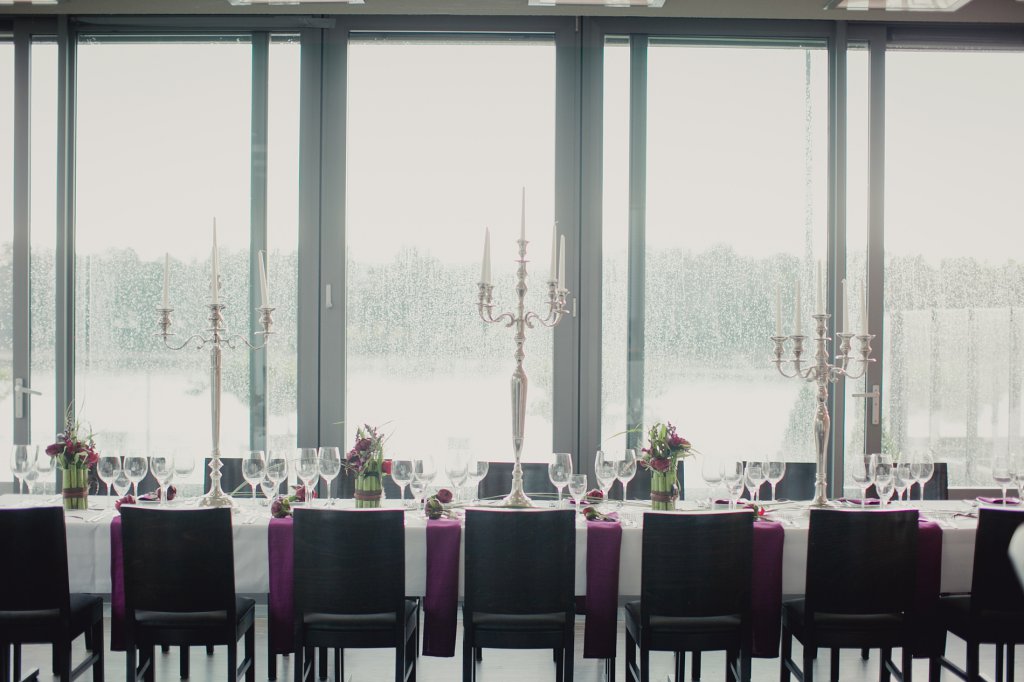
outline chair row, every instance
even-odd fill
[[[914,603],[917,557],[918,518],[915,510],[873,511],[817,509],[811,511],[805,597],[783,604],[780,679],[812,682],[818,650],[831,649],[831,678],[838,679],[839,649],[880,649],[880,681],[893,674],[910,681],[915,632],[928,625]],[[254,601],[235,596],[230,510],[214,509],[169,512],[129,507],[122,509],[128,681],[153,680],[155,646],[227,646],[229,681],[255,680]],[[650,651],[673,651],[676,656],[676,680],[682,680],[686,651],[698,667],[700,651],[726,651],[728,680],[750,680],[753,515],[743,511],[696,514],[646,514],[644,519],[641,598],[625,606],[627,680],[648,682]],[[313,676],[313,650],[334,650],[336,679],[344,679],[344,648],[394,647],[396,682],[415,681],[420,603],[405,596],[404,520],[402,510],[332,511],[299,509],[294,520],[295,564],[294,573],[295,633],[294,679],[298,682]],[[483,648],[546,649],[554,652],[556,681],[573,679],[575,530],[572,510],[467,510],[465,527],[463,639],[463,682],[473,682]],[[54,672],[67,682],[92,669],[94,682],[104,679],[101,598],[69,594],[63,512],[58,508],[0,510],[0,540],[31,560],[0,562],[0,682],[21,678],[20,646],[47,641],[54,644]],[[931,680],[943,665],[965,680],[979,680],[978,644],[997,644],[997,679],[1013,677],[1013,645],[1024,642],[1024,597],[1006,552],[1012,535],[1024,518],[1019,511],[980,510],[971,595],[942,597],[940,608],[943,625],[967,642],[966,671],[946,659],[940,649],[929,650]],[[84,634],[89,656],[72,669],[71,641]],[[802,670],[793,657],[793,637],[803,644]],[[892,649],[902,649],[901,666],[892,661]]]

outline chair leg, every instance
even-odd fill
[[[9,656],[10,646],[7,642],[0,641],[0,682],[10,682],[10,667]]]
[[[1015,643],[1007,643],[1006,656],[1007,682],[1014,682],[1015,648]]]
[[[929,682],[940,682],[941,670],[941,658],[937,654],[929,658],[929,673],[928,678]]]
[[[319,649],[319,680],[326,680],[328,676],[328,649],[323,647]]]
[[[685,668],[685,651],[674,651],[674,680],[677,682],[681,682],[684,680]]]
[[[694,651],[692,654],[692,678],[693,682],[698,682],[701,678],[701,651]],[[681,670],[680,675],[677,679],[682,682],[683,678]]]
[[[902,682],[912,682],[913,672],[913,650],[909,647],[904,647],[902,650],[902,666],[901,670],[902,676]]]
[[[126,676],[126,682],[136,682],[137,678],[137,651],[133,645],[129,644],[126,648],[125,654],[126,658],[125,664]]]
[[[861,649],[861,659],[865,661],[869,659],[870,653],[870,652],[869,648],[865,647]]]
[[[342,657],[342,650],[338,648],[334,648],[334,665],[335,671],[334,682],[344,682],[341,659]]]
[[[304,647],[297,641],[293,657],[293,682],[304,682],[303,665],[304,667]]]
[[[880,682],[890,682],[891,678],[891,674],[888,667],[888,663],[891,658],[892,652],[891,648],[882,648],[880,654],[880,667],[879,678]]]
[[[473,678],[473,669],[475,666],[475,651],[468,632],[464,629],[463,654],[462,660],[463,674],[462,676],[463,682],[472,682]]]
[[[976,682],[980,679],[979,666],[979,644],[975,641],[968,641],[966,648],[966,667],[967,677],[970,682]]]
[[[206,652],[208,656],[213,656],[214,654],[214,645],[208,645],[210,644],[206,645]]]
[[[792,658],[792,634],[785,626],[782,631],[780,658],[780,682],[789,682],[791,678],[791,674],[788,665]]]
[[[60,663],[61,659],[59,643],[54,642],[51,647],[51,652],[52,674],[55,676],[59,675],[61,670],[61,665]]]
[[[179,675],[181,679],[188,679],[190,675],[190,647],[186,646],[179,646]]]
[[[605,682],[615,682],[615,659],[616,658],[613,657],[605,659]]]
[[[840,654],[841,650],[837,648],[833,648],[830,652],[830,677],[833,682],[839,682]],[[862,657],[863,655],[863,649],[862,651]]]
[[[244,636],[244,646],[245,660],[248,665],[246,671],[245,676],[246,682],[255,682],[256,678],[255,663],[255,623],[251,623]]]
[[[155,646],[151,645],[146,648],[146,653],[149,664],[144,675],[145,682],[155,682]]]
[[[737,662],[739,658],[739,654],[738,650],[732,649],[728,649],[726,652],[726,682],[737,682],[737,678],[734,667],[734,662]]]
[[[635,673],[634,672],[636,664],[636,643],[629,631],[626,631],[625,654],[625,682],[637,682]]]
[[[1000,643],[995,643],[995,682],[1003,682],[1004,650],[1004,646]]]
[[[816,656],[816,648],[805,645],[803,649],[803,682],[813,682],[814,674],[814,663]]]
[[[169,653],[170,649],[170,645],[163,644],[165,645],[161,645],[161,650],[162,654],[166,654]]]
[[[573,635],[573,631],[571,628],[567,635],[567,640],[564,651],[564,670],[565,668],[564,678],[565,682],[573,682],[574,676],[574,660],[573,656],[574,652]]]
[[[105,650],[103,633],[104,629],[103,619],[99,619],[93,626],[91,638],[91,643],[93,647],[92,652],[96,657],[92,667],[93,671],[93,682],[104,682],[104,674]]]
[[[560,649],[554,649],[553,652],[556,671],[555,682],[564,682],[563,651]]]
[[[476,646],[474,655],[475,657],[475,661],[477,662],[481,662],[482,660],[482,648]]]
[[[71,641],[68,640],[54,645],[53,649],[57,654],[57,672],[61,682],[71,682]]]
[[[227,682],[237,682],[238,667],[237,652],[237,642],[233,642],[228,645],[227,649],[227,671],[228,673]]]
[[[12,643],[12,678],[15,680],[21,680],[21,645],[17,643]]]

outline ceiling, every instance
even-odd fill
[[[1024,24],[1024,0],[974,0],[957,12],[905,12],[824,10],[825,0],[667,0],[662,9],[586,7],[577,5],[558,7],[529,7],[526,0],[365,0],[365,5],[354,5],[305,2],[301,5],[234,7],[225,0],[63,0],[56,6],[19,4],[0,8],[0,13],[11,14],[283,14],[391,14],[518,15],[571,15],[773,19],[805,19],[828,20],[999,23]]]

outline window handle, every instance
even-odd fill
[[[24,380],[21,378],[16,378],[14,384],[15,399],[14,403],[15,413],[15,418],[20,419],[24,418],[24,401],[26,395],[42,395],[42,392],[24,386]]]
[[[872,424],[877,426],[880,422],[880,386],[876,384],[872,386],[872,391],[865,393],[853,393],[851,397],[866,398],[870,398],[872,401]]]

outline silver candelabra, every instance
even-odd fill
[[[788,378],[797,378],[817,384],[817,404],[814,419],[814,432],[816,451],[816,469],[814,506],[824,506],[828,505],[826,469],[826,455],[830,429],[830,418],[827,406],[829,386],[844,377],[855,379],[863,377],[869,363],[875,360],[870,358],[872,334],[837,333],[840,339],[839,351],[834,364],[829,362],[828,344],[832,340],[827,335],[827,323],[831,316],[825,313],[813,314],[816,325],[814,341],[815,351],[813,362],[807,363],[803,360],[805,336],[799,334],[787,336],[772,336],[775,357],[773,361],[781,375]],[[786,341],[793,341],[792,358],[784,358]],[[859,347],[855,355],[851,355],[851,341],[856,337]],[[859,371],[855,373],[850,367],[851,360],[860,364]],[[792,366],[792,372],[787,372],[787,366]]]
[[[532,507],[531,499],[523,492],[521,458],[524,436],[528,380],[524,369],[526,330],[539,324],[545,327],[555,327],[569,311],[565,306],[568,290],[555,279],[549,280],[547,298],[548,313],[545,317],[525,310],[525,298],[527,291],[527,239],[521,238],[517,240],[519,253],[515,290],[517,298],[515,310],[495,316],[492,295],[494,287],[487,279],[478,283],[479,290],[477,307],[482,321],[490,323],[503,322],[506,327],[514,328],[515,353],[516,367],[511,378],[512,421],[514,464],[511,492],[502,502],[509,507]]]
[[[242,344],[252,350],[260,350],[265,348],[272,332],[274,307],[258,307],[262,331],[255,332],[264,337],[262,344],[254,345],[241,335],[229,336],[223,315],[224,303],[209,303],[209,326],[204,333],[194,334],[179,345],[173,345],[169,339],[176,334],[170,332],[172,307],[158,307],[159,320],[158,325],[160,329],[155,335],[161,337],[166,347],[176,352],[194,343],[197,350],[210,346],[211,408],[212,447],[210,467],[210,489],[199,501],[200,507],[233,507],[232,498],[223,491],[221,486],[220,433],[222,354],[223,345],[233,349]]]

